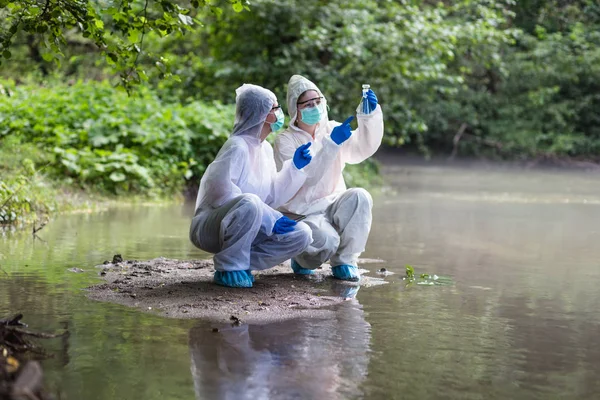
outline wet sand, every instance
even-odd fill
[[[340,281],[332,278],[330,266],[326,264],[311,276],[298,276],[292,273],[289,262],[268,270],[254,272],[255,280],[253,288],[229,288],[216,285],[211,281],[215,270],[211,260],[179,260],[159,258],[146,261],[129,260],[99,265],[100,275],[107,282],[87,288],[89,298],[96,300],[120,304],[171,318],[198,318],[222,322],[266,323],[299,317],[326,317],[332,312],[335,305],[355,296],[358,289],[388,283],[381,278],[371,277],[363,274],[373,274],[382,266],[382,260],[360,259],[360,266],[369,266],[373,271],[361,269],[363,276],[359,282]]]

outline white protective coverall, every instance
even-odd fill
[[[312,142],[311,151],[315,156],[312,162],[304,169],[307,175],[306,180],[296,195],[280,209],[294,213],[308,215],[304,222],[312,229],[313,241],[306,251],[294,258],[303,268],[314,269],[329,259],[332,266],[343,265],[357,266],[357,258],[364,251],[370,230],[372,218],[372,198],[366,190],[357,188],[347,190],[342,172],[346,164],[357,164],[372,156],[380,146],[384,130],[382,109],[378,104],[372,113],[366,115],[357,109],[358,128],[352,132],[351,137],[339,146],[330,137],[331,131],[341,123],[329,120],[326,110],[319,123],[313,140],[310,134],[295,125],[297,117],[297,100],[305,91],[314,90],[326,101],[322,93],[314,83],[299,75],[295,75],[289,79],[287,94],[287,106],[291,120],[288,129],[277,136],[274,148],[277,168],[283,171],[287,162],[292,158],[297,147],[308,142]]]
[[[214,262],[216,270],[224,271],[259,270],[267,269],[287,260],[306,249],[312,240],[310,228],[300,221],[289,234],[273,234],[273,227],[282,214],[275,210],[293,197],[306,179],[306,173],[295,166],[291,159],[283,163],[280,172],[277,172],[270,143],[260,140],[261,130],[270,111],[277,100],[272,92],[259,86],[245,84],[236,90],[236,114],[234,130],[202,177],[196,203],[196,211],[190,227],[190,241],[199,248],[214,254]]]

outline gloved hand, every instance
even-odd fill
[[[371,112],[375,109],[378,103],[378,101],[377,97],[374,92],[370,89],[367,92],[367,99],[369,106],[369,110],[370,108]]]
[[[340,125],[334,128],[330,136],[335,143],[339,145],[346,141],[352,134],[351,130],[350,123],[354,118],[354,116],[350,116],[345,122]]]
[[[310,154],[309,148],[313,142],[309,142],[297,148],[293,157],[293,162],[297,169],[301,169],[310,163],[312,157]]]
[[[285,216],[283,216],[277,220],[273,228],[273,233],[278,234],[288,233],[293,231],[294,227],[297,223],[297,222]]]

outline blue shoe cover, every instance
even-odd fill
[[[313,270],[304,268],[298,263],[293,259],[291,261],[291,267],[294,273],[300,275],[312,275],[316,272]]]
[[[360,281],[360,274],[358,268],[354,266],[350,265],[341,265],[332,267],[333,276],[337,279],[351,281]]]
[[[240,288],[249,288],[253,286],[254,278],[249,270],[245,270],[243,271],[215,271],[214,278],[214,282],[218,285],[229,287]]]

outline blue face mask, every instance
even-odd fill
[[[323,107],[321,103],[319,105],[301,110],[301,121],[308,125],[315,125],[320,121],[323,114]]]
[[[273,132],[275,132],[279,130],[283,127],[284,121],[284,115],[282,110],[281,109],[277,109],[275,113],[276,118],[277,118],[276,122],[270,124],[272,133]]]

